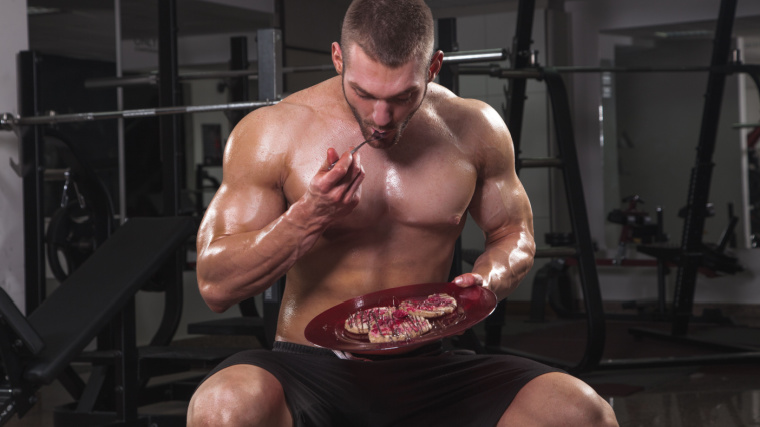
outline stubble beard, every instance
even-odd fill
[[[346,95],[345,87],[342,75],[341,78],[341,85],[345,100],[355,118],[356,122],[360,127],[361,132],[364,138],[367,139],[371,137],[375,129],[382,131],[390,131],[395,130],[391,144],[388,145],[387,148],[394,146],[399,142],[404,131],[411,119],[421,106],[425,99],[427,89],[427,85],[425,85],[424,92],[419,104],[410,113],[398,126],[391,126],[380,129],[370,122],[363,120],[355,107],[351,104]]]

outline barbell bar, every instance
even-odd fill
[[[489,49],[444,53],[443,64],[456,64],[505,60],[509,57],[506,49],[497,48]],[[154,85],[158,83],[158,74],[149,74],[140,76],[96,78],[85,80],[84,84],[85,88],[108,88],[138,85]],[[207,79],[218,79],[244,77],[258,79],[258,71],[254,69],[245,69],[243,70],[227,70],[183,73],[178,76],[180,81]],[[304,72],[327,71],[334,70],[334,64],[285,67],[281,68],[284,74]]]
[[[24,117],[17,117],[10,113],[0,114],[0,130],[11,130],[15,127],[19,126],[53,124],[124,118],[123,119],[152,117],[164,115],[211,112],[241,109],[254,109],[274,105],[280,101],[257,101],[233,103],[192,106],[179,106],[142,109],[135,109],[119,111],[93,112],[65,114],[56,114],[52,112],[47,115]]]

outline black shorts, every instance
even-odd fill
[[[233,355],[214,369],[209,376],[227,367],[240,364],[256,365],[273,374],[281,383],[295,426],[390,426],[492,426],[496,424],[521,388],[531,380],[545,373],[562,371],[524,358],[498,355],[462,355],[443,351],[439,342],[432,348],[428,346],[400,356],[390,357],[375,357],[373,361],[346,360],[338,357],[330,350],[276,341],[274,351],[250,350]]]

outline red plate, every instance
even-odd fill
[[[420,345],[463,332],[486,318],[494,309],[497,303],[495,294],[488,289],[480,286],[462,288],[448,281],[447,283],[431,283],[411,285],[374,292],[345,301],[325,311],[314,318],[305,328],[305,337],[313,344],[330,349],[358,353],[379,353],[394,349]],[[447,293],[457,300],[457,310],[450,314],[430,320],[433,327],[431,331],[419,337],[402,342],[370,343],[366,335],[359,335],[348,332],[344,327],[344,322],[349,315],[357,311],[375,307],[396,305],[405,299],[423,298],[435,293]]]

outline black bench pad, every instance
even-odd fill
[[[133,218],[120,227],[101,247],[48,297],[28,318],[29,322],[45,344],[41,352],[33,358],[24,375],[25,379],[33,383],[48,384],[55,380],[62,371],[124,306],[129,300],[173,253],[197,231],[197,220],[190,217],[163,217],[159,218]]]

